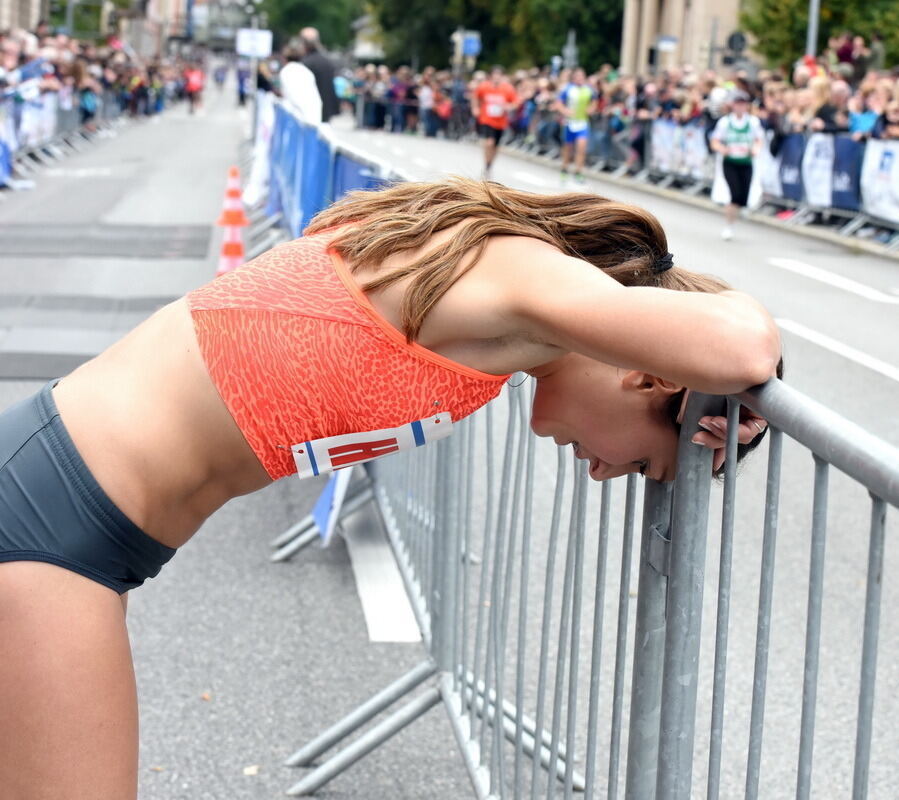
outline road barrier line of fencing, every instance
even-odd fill
[[[82,123],[78,97],[70,92],[36,92],[25,97],[13,94],[0,98],[0,187],[9,184],[17,171],[23,177],[27,177],[40,165],[57,161],[66,150],[76,150],[90,133]],[[95,123],[106,124],[120,117],[120,106],[114,93],[106,92],[96,99]]]
[[[505,389],[502,397],[458,424],[453,436],[427,447],[365,464],[365,479],[352,486],[345,514],[378,511],[421,629],[427,655],[422,663],[291,756],[289,766],[308,765],[399,700],[406,704],[290,788],[289,795],[310,794],[437,704],[443,704],[478,799],[570,797],[687,800],[704,781],[707,797],[810,797],[817,780],[833,796],[867,797],[873,770],[878,788],[893,787],[896,778],[872,752],[892,752],[890,725],[875,731],[878,636],[881,627],[886,505],[899,506],[899,450],[775,379],[729,399],[691,394],[680,436],[676,479],[672,485],[646,480],[640,513],[638,478],[632,475],[589,491],[586,473],[570,452],[536,439],[529,430],[530,385]],[[825,592],[827,512],[833,470],[840,471],[840,492],[863,490],[871,495],[866,566],[856,585],[838,585],[839,596]],[[735,536],[737,420],[742,403],[770,422],[764,508],[758,508],[761,543]],[[786,587],[775,578],[778,532],[786,520],[799,531],[803,455],[814,463],[805,621],[795,593],[802,567],[791,562]],[[730,422],[720,513],[720,543],[707,534],[717,524],[717,506],[711,503],[711,451],[691,443],[702,415],[726,412]],[[848,634],[840,652],[822,646],[824,603],[849,604],[864,589],[860,642]],[[702,626],[707,545],[719,554],[713,630]],[[278,537],[276,560],[287,558],[317,536],[308,517]],[[282,208],[294,201],[282,194],[304,180],[274,162],[288,158],[282,143],[273,147],[272,187]],[[336,147],[323,174],[333,174],[340,153],[382,180],[387,168]],[[827,675],[827,699],[842,707],[854,696],[854,713],[820,714],[820,675]],[[770,666],[779,666],[801,661],[801,691]],[[841,744],[827,759],[814,760],[814,744],[824,736]],[[893,717],[896,692],[880,692],[882,721]],[[753,606],[746,569],[759,562],[757,606]],[[789,603],[775,613],[775,585]]]

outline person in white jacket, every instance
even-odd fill
[[[301,63],[299,51],[289,49],[285,54],[286,63],[279,73],[280,88],[283,99],[295,108],[303,121],[311,124],[320,125],[322,121],[322,102],[313,72],[307,67]]]

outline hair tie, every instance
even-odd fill
[[[667,252],[664,256],[660,257],[653,265],[651,269],[654,274],[659,274],[670,269],[673,265],[673,253]]]

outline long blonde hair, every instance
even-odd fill
[[[467,220],[453,239],[401,268],[386,272],[362,286],[367,291],[382,289],[412,275],[401,305],[402,329],[410,341],[416,338],[426,315],[455,281],[478,261],[491,235],[514,235],[531,237],[555,246],[565,254],[588,261],[625,286],[648,286],[687,291],[719,292],[729,288],[723,281],[674,267],[662,271],[668,251],[666,235],[656,217],[641,208],[585,193],[542,195],[512,189],[499,184],[455,177],[439,183],[399,183],[380,191],[355,191],[316,216],[304,232],[312,235],[341,224],[348,227],[337,233],[332,245],[353,268],[376,270],[386,258],[398,252],[420,248],[436,233]],[[461,270],[462,259],[472,251],[475,257]]]

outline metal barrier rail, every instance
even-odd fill
[[[689,442],[701,415],[722,407],[724,399],[692,396],[681,436],[677,480],[672,486],[646,481],[640,523],[637,477],[605,483],[595,492],[572,455],[528,433],[529,391],[519,388],[462,423],[450,439],[416,452],[367,465],[367,494],[376,501],[424,634],[429,659],[297,754],[287,763],[304,765],[426,680],[431,687],[333,759],[314,770],[289,791],[307,795],[439,702],[446,708],[478,798],[572,797],[690,798],[695,774],[705,777],[707,797],[735,796],[734,786],[742,779],[746,798],[784,796],[760,784],[768,660],[774,623],[796,624],[771,614],[783,436],[815,454],[815,481],[803,690],[789,717],[800,720],[795,795],[810,797],[822,602],[827,464],[832,464],[872,492],[871,545],[867,578],[852,797],[866,797],[870,761],[886,503],[899,505],[899,451],[776,381],[727,401],[731,421],[737,420],[741,401],[770,420],[771,430],[751,711],[728,713],[726,730],[746,722],[749,737],[743,758],[724,760],[724,712],[736,492],[735,439],[731,436],[724,488],[715,632],[701,629],[712,453]],[[631,622],[632,572],[640,572],[635,619]],[[700,643],[714,650],[714,668],[700,665]],[[712,719],[708,737],[696,723],[698,707]],[[642,531],[638,563],[631,558],[637,523]],[[630,681],[627,674],[628,641],[635,647]],[[744,689],[748,671],[736,673]]]
[[[811,797],[813,777],[826,782],[828,796],[868,797],[875,745],[886,755],[899,748],[899,733],[882,727],[874,740],[874,699],[883,581],[886,504],[899,505],[899,451],[775,379],[764,386],[728,399],[692,394],[685,414],[674,485],[646,480],[640,515],[639,482],[633,475],[589,492],[587,476],[571,455],[528,433],[529,389],[518,387],[459,425],[455,435],[432,446],[366,465],[366,480],[352,488],[344,512],[357,512],[373,500],[382,518],[427,648],[426,660],[290,757],[289,766],[307,765],[424,683],[425,691],[291,787],[289,794],[310,794],[438,703],[446,709],[478,798],[592,797],[687,800],[697,778],[709,797]],[[847,659],[821,659],[829,466],[872,495],[858,670],[847,671]],[[771,428],[760,548],[734,536],[737,496],[735,431],[741,402],[769,420]],[[780,499],[785,437],[797,451],[813,454],[814,476],[805,636],[798,636],[797,564],[790,563],[787,585],[778,584],[774,571],[778,529],[786,517],[790,533],[804,532],[795,495],[803,480],[790,461],[791,501],[783,515]],[[723,412],[726,403],[731,433],[721,501],[720,542],[707,536],[718,512],[711,503],[711,452],[690,442],[703,414]],[[849,681],[859,688],[855,715],[827,713],[828,725],[817,732],[841,756],[813,762],[820,679],[825,674],[828,705],[845,705]],[[707,542],[719,555],[714,629],[702,626]],[[317,535],[308,517],[277,538],[275,560],[288,558]],[[779,666],[801,661],[803,678],[793,685],[768,667],[772,650]],[[760,559],[757,614],[730,615],[730,607],[752,609],[750,564]],[[880,693],[881,720],[899,714],[899,692]],[[735,649],[753,669],[731,669],[729,693],[725,693],[728,659]],[[890,793],[897,776],[882,768],[874,783]],[[837,625],[839,647],[848,650],[853,629]],[[776,738],[779,757],[764,760],[763,742]],[[855,587],[842,583],[840,604],[850,605]],[[796,747],[796,769],[788,768],[783,754]],[[368,163],[362,155],[340,149],[359,166]],[[775,585],[787,608],[775,614]],[[639,556],[634,564],[634,532],[641,529]],[[634,579],[638,584],[635,615],[630,610]],[[628,642],[633,642],[633,662],[628,682]],[[844,745],[855,734],[851,763]],[[606,575],[618,566],[617,582]],[[707,714],[708,729],[696,722]]]
[[[76,150],[88,138],[90,131],[81,122],[78,96],[69,92],[45,92],[25,101],[12,96],[0,99],[0,185],[5,185],[15,171],[29,176],[37,165],[53,163],[68,151]],[[98,98],[95,122],[108,123],[120,117],[120,107],[115,93],[108,91]]]

